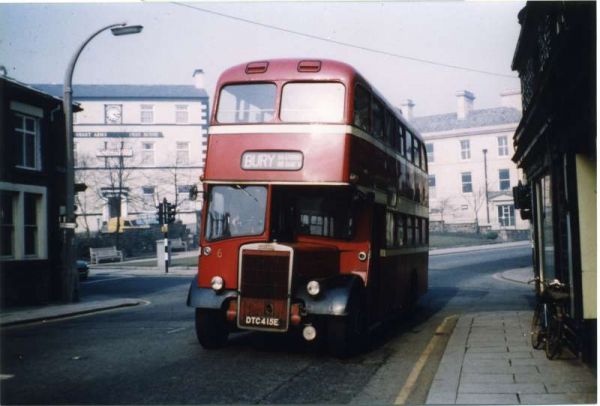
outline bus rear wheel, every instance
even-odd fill
[[[195,309],[195,326],[197,339],[203,348],[208,349],[217,349],[222,347],[226,344],[228,336],[228,330],[225,318],[225,314],[219,310]]]
[[[330,317],[327,323],[327,344],[329,352],[336,357],[341,358],[346,358],[356,354],[366,349],[368,330],[365,307],[362,301],[354,300],[348,311],[347,316]]]

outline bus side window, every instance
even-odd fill
[[[412,216],[407,216],[407,244],[410,245],[414,245],[415,243],[415,230],[414,217]]]
[[[413,135],[412,141],[413,155],[413,162],[415,166],[420,167],[420,163],[419,146],[419,142],[417,138]]]
[[[395,129],[396,121],[395,117],[391,114],[389,110],[386,110],[385,121],[385,133],[384,137],[386,141],[389,145],[393,147],[395,144],[395,139],[394,134],[396,133]]]
[[[398,128],[398,138],[399,140],[398,144],[398,148],[397,148],[401,155],[401,156],[405,157],[406,155],[406,131],[404,126],[400,124]]]
[[[412,133],[408,130],[406,130],[406,156],[408,161],[412,163],[414,162],[413,155],[413,146],[412,148],[413,142],[413,137]]]
[[[386,248],[390,248],[394,246],[394,238],[395,226],[394,215],[392,212],[388,211],[386,213]]]
[[[372,107],[373,115],[373,130],[372,135],[378,139],[382,139],[384,135],[384,111],[383,104],[377,99],[373,97],[373,103]]]
[[[354,111],[353,122],[355,126],[368,132],[369,132],[370,128],[370,109],[371,97],[370,92],[360,85],[355,86],[354,105]]]
[[[396,217],[396,246],[401,247],[406,245],[406,216],[403,214],[397,214]]]
[[[421,143],[420,147],[421,155],[421,160],[422,168],[425,172],[426,171],[428,170],[428,166],[427,155],[425,145]]]

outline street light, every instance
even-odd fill
[[[69,302],[73,300],[73,283],[77,283],[78,280],[73,266],[74,262],[73,249],[73,236],[76,224],[75,221],[74,191],[75,193],[74,180],[73,139],[72,82],[73,73],[77,61],[81,53],[85,47],[91,40],[104,31],[111,29],[113,35],[118,36],[132,34],[136,34],[142,31],[143,25],[128,26],[126,22],[109,25],[100,29],[87,38],[80,46],[73,56],[67,68],[64,81],[63,109],[65,116],[66,138],[66,186],[65,190],[66,198],[65,209],[64,213],[65,219],[60,225],[63,230],[63,259],[62,298]]]

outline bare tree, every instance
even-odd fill
[[[95,177],[93,176],[92,167],[93,157],[87,155],[77,156],[75,175],[75,181],[80,184],[84,184],[89,188],[95,186]],[[78,217],[82,218],[85,233],[87,238],[91,238],[90,224],[89,226],[88,218],[92,204],[89,200],[89,194],[86,192],[75,193],[75,202],[78,208]]]
[[[445,225],[444,214],[447,210],[451,210],[452,206],[451,205],[451,197],[447,197],[440,199],[438,202],[437,209],[439,210],[441,223],[441,231],[444,232],[445,230]]]
[[[109,218],[116,218],[116,230],[115,243],[118,250],[120,247],[120,239],[122,212],[121,208],[124,197],[129,197],[127,185],[132,173],[128,162],[133,156],[132,151],[128,149],[125,141],[120,139],[116,149],[107,150],[103,155],[105,161],[102,180],[103,186],[96,190],[102,198],[108,199],[109,209]],[[116,216],[112,216],[113,212]]]
[[[475,230],[478,235],[480,232],[480,228],[479,224],[478,213],[481,207],[485,202],[486,198],[485,187],[481,187],[475,190],[470,194],[466,194],[462,195],[463,198],[467,203],[472,210],[475,217]]]

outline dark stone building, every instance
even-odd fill
[[[61,299],[61,267],[62,235],[59,225],[60,207],[65,205],[65,127],[62,100],[5,76],[0,77],[0,302],[3,306],[34,304]]]
[[[596,356],[597,267],[596,206],[596,2],[539,2],[529,1],[519,14],[521,30],[512,65],[521,78],[523,107],[523,117],[514,136],[515,153],[513,159],[524,172],[527,180],[524,197],[529,191],[531,198],[519,199],[524,212],[529,215],[534,231],[534,265],[536,274],[546,281],[556,278],[569,285],[568,325],[573,333],[568,335],[571,345],[586,361],[595,362]]]

